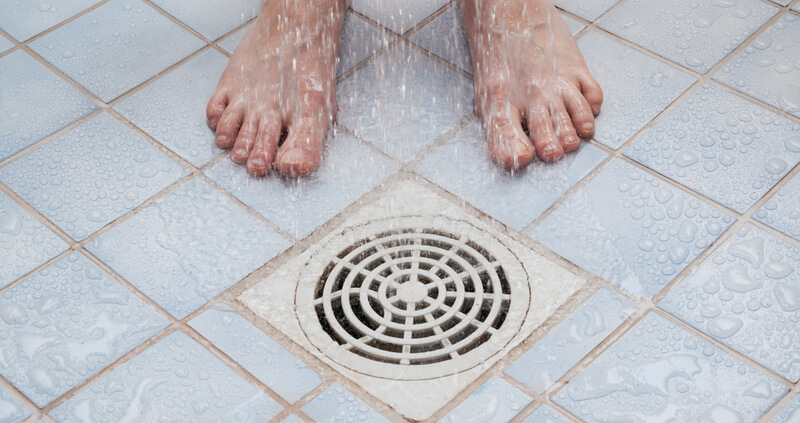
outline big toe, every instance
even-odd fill
[[[327,131],[327,123],[317,122],[311,122],[303,119],[295,125],[289,129],[289,133],[285,142],[279,149],[275,162],[276,169],[284,176],[294,178],[306,176],[316,170],[322,159],[323,142]]]

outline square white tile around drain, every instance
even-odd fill
[[[380,199],[363,208],[325,238],[241,295],[239,300],[294,341],[406,417],[416,420],[425,420],[511,350],[559,308],[585,281],[463,212],[434,193],[412,182],[404,182]]]

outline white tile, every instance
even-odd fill
[[[224,40],[218,43],[218,45],[228,52],[233,53],[235,49],[239,44],[244,36],[251,26],[251,24],[249,24],[244,27],[228,37]]]
[[[544,404],[533,412],[532,414],[522,421],[522,423],[572,423],[572,421],[563,416],[563,415],[546,404]]]
[[[697,2],[693,0],[668,0],[662,1],[640,0],[631,0],[624,3],[601,22],[600,26],[628,40],[679,64],[701,73],[706,73],[772,17],[779,9],[757,0],[715,1]]]
[[[259,11],[261,0],[152,0],[153,4],[161,8],[202,35],[211,40],[215,40],[256,17]]]
[[[791,181],[790,181],[774,195],[755,213],[754,218],[759,221],[776,229],[783,233],[800,241],[800,175],[795,175]],[[795,137],[794,140],[798,149],[800,149],[800,137]]]
[[[507,382],[495,376],[481,387],[444,418],[439,423],[458,423],[470,421],[481,421],[497,423],[508,422],[533,400],[532,398]]]
[[[9,393],[0,386],[0,422],[7,423],[19,423],[31,415],[31,412],[21,404]]]
[[[339,385],[335,383],[303,407],[302,411],[308,415],[318,423],[336,423],[351,420],[355,422],[386,423],[390,421],[369,407],[361,400]]]
[[[789,404],[784,407],[769,423],[796,423],[800,418],[800,395],[796,395]]]
[[[794,123],[742,98],[709,84],[705,84],[640,137],[625,151],[625,155],[666,176],[740,213],[747,211],[800,161],[800,144],[795,142],[800,131],[800,123]]]
[[[140,0],[112,0],[30,44],[30,48],[104,102],[108,102],[138,85],[202,47],[204,43],[174,22]],[[164,48],[164,40],[169,40],[169,48]]]
[[[158,141],[197,167],[203,167],[224,151],[216,146],[214,133],[208,126],[205,112],[208,101],[214,92],[220,77],[229,60],[216,50],[210,49],[117,104],[114,109],[131,122]]]
[[[410,36],[409,40],[458,67],[468,73],[472,75],[472,64],[467,36],[461,17],[461,13],[458,7],[452,7],[436,18],[421,29]]]
[[[22,42],[63,21],[98,3],[101,0],[50,0],[46,2],[9,0],[2,3],[2,13],[0,13],[0,28],[19,41]]]
[[[800,18],[795,14],[787,13],[716,73],[713,78],[737,90],[785,111],[800,118],[800,45],[796,40],[800,39]]]
[[[616,4],[621,0],[554,0],[553,3],[558,7],[589,21],[594,21]]]
[[[406,0],[402,1],[386,0],[353,0],[351,4],[352,9],[376,21],[380,24],[390,29],[399,34],[404,33],[419,23],[446,4],[448,0]]]
[[[388,45],[390,40],[386,34],[352,13],[347,13],[344,21],[340,39],[340,44],[338,57],[337,76],[341,75],[371,55],[379,49]]]
[[[338,84],[336,98],[339,109],[337,121],[389,155],[401,161],[409,161],[447,132],[453,129],[472,112],[473,87],[469,80],[409,47],[400,45],[390,50],[368,65]]]

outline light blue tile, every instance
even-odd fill
[[[24,41],[61,22],[98,3],[101,0],[50,0],[46,2],[28,1],[13,1],[9,0],[2,3],[2,13],[0,13],[0,28],[19,41]]]
[[[233,53],[252,24],[249,24],[244,27],[228,37],[224,40],[218,43],[218,45],[228,52]]]
[[[585,28],[585,25],[576,20],[572,19],[567,16],[562,14],[562,16],[570,31],[573,35],[575,35],[579,32]]]
[[[671,0],[665,1],[631,0],[623,4],[602,21],[601,27],[666,58],[701,73],[705,73],[726,56],[772,17],[779,9],[757,0],[747,0],[707,2],[696,2],[692,0]]]
[[[250,384],[194,341],[179,331],[169,335],[99,380],[90,385],[49,413],[58,423],[107,422],[135,421],[145,423],[168,422],[225,422],[258,423],[269,421],[283,409],[280,405]]]
[[[339,83],[337,89],[336,97],[339,110],[337,117],[338,122],[345,126],[389,155],[401,161],[409,161],[447,132],[453,129],[472,112],[473,86],[469,80],[409,47],[400,45],[383,54],[375,61]]]
[[[742,92],[794,115],[800,118],[800,46],[797,42],[800,37],[800,18],[795,14],[787,13],[729,62],[715,75],[714,79]]]
[[[792,0],[770,0],[775,3],[783,6],[787,6],[791,1]]]
[[[86,248],[179,320],[253,271],[288,247],[289,243],[222,193],[199,178],[195,178],[88,244]]]
[[[594,139],[610,148],[617,149],[654,118],[695,82],[695,78],[689,75],[635,50],[595,31],[590,31],[580,38],[578,44],[592,74],[603,88],[604,96],[602,111],[596,118],[596,129]]]
[[[800,395],[796,395],[787,406],[782,409],[780,413],[771,420],[770,423],[795,423],[800,421]]]
[[[544,404],[536,410],[521,423],[572,423],[570,420],[563,416],[563,415],[546,404]]]
[[[0,180],[36,209],[76,240],[81,240],[134,208],[188,172],[160,151],[110,115],[103,113],[93,118],[0,169]]]
[[[410,36],[409,40],[458,67],[468,73],[472,74],[472,64],[466,32],[461,17],[461,13],[458,7],[452,7],[419,30]]]
[[[341,75],[371,55],[376,51],[389,44],[389,38],[384,33],[362,19],[350,13],[348,13],[345,17],[340,39],[340,44],[337,69],[337,76]]]
[[[615,160],[586,185],[577,191],[530,232],[529,236],[576,264],[602,277],[643,299],[648,299],[660,291],[683,269],[722,234],[733,223],[734,218],[621,160]]]
[[[220,77],[229,60],[220,52],[210,49],[116,105],[115,110],[158,141],[197,167],[202,167],[223,152],[216,146],[214,133],[208,126],[205,112],[208,101],[214,92]]]
[[[68,248],[68,244],[62,240],[10,198],[4,194],[0,192],[0,289]]]
[[[0,386],[0,422],[5,423],[19,423],[32,414],[32,413],[21,404],[9,393]]]
[[[221,161],[206,172],[211,179],[284,230],[298,238],[303,238],[380,183],[392,173],[396,171],[396,167],[387,160],[371,151],[352,137],[342,134],[328,134],[322,164],[313,174],[300,180],[287,180],[272,174],[262,178],[250,177],[243,167],[227,159]]]
[[[222,303],[214,306],[189,322],[193,328],[241,365],[258,379],[289,402],[294,403],[324,381],[319,375],[249,322]]]
[[[203,42],[157,11],[140,0],[114,0],[86,14],[30,44],[31,49],[103,101],[108,102],[157,74],[203,46]],[[165,40],[169,40],[169,48],[164,48]]]
[[[0,36],[0,53],[2,53],[9,49],[13,47],[14,45],[11,41],[2,36]]]
[[[538,393],[542,393],[594,348],[635,311],[636,305],[628,299],[603,287],[590,298],[577,310],[560,324],[515,363],[504,372]]]
[[[480,422],[478,421],[497,423],[508,422],[518,414],[522,408],[526,407],[531,402],[532,398],[502,379],[496,377],[491,379],[444,418],[440,423]]]
[[[793,11],[800,12],[800,4],[796,4],[792,9]]]
[[[153,4],[161,8],[208,39],[215,40],[257,16],[260,8],[260,0],[152,0]]]
[[[292,414],[280,422],[283,423],[305,423],[303,420],[296,416],[297,415]]]
[[[794,323],[800,310],[800,263],[800,248],[783,241],[748,223],[706,260],[659,303],[660,307],[701,331],[706,333],[788,379],[797,382],[800,378],[800,326]]]
[[[784,385],[769,377],[654,313],[650,313],[554,396],[554,401],[585,422],[628,421],[655,422],[675,421],[698,422],[754,422],[789,390]]]
[[[419,23],[446,4],[448,0],[406,0],[401,2],[380,0],[353,0],[351,4],[352,9],[370,18],[389,29],[399,34],[404,33]]]
[[[621,0],[554,0],[553,3],[558,7],[580,17],[589,21],[594,21],[616,4]]]
[[[168,322],[138,298],[79,253],[73,253],[11,288],[0,297],[0,373],[39,407],[43,407],[101,370],[167,326]]]
[[[543,163],[537,159],[525,168],[511,173],[503,169],[491,160],[485,135],[480,123],[476,120],[471,122],[448,143],[428,155],[416,168],[416,172],[462,198],[501,222],[520,231],[551,206],[570,188],[605,159],[608,155],[592,145],[585,144],[576,152],[566,154],[564,158],[554,164]]]
[[[0,59],[0,161],[1,161],[81,118],[97,108],[95,104],[23,51],[18,50]]]
[[[800,149],[794,149],[794,142],[800,129],[800,124],[794,123],[735,95],[709,84],[705,84],[637,140],[625,151],[625,155],[678,182],[740,213],[744,213],[800,161]]]
[[[789,182],[767,201],[764,205],[754,216],[755,219],[779,231],[800,241],[800,176],[796,175]],[[795,138],[798,148],[800,148],[800,136]]]
[[[303,407],[301,410],[318,423],[337,423],[346,421],[380,423],[388,423],[389,421],[378,413],[369,407],[361,400],[339,385],[335,383]]]

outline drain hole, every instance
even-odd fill
[[[329,263],[321,273],[314,290],[314,308],[321,327],[330,338],[354,354],[379,362],[406,365],[432,364],[449,360],[468,353],[488,341],[505,322],[511,299],[511,288],[505,272],[494,256],[477,242],[442,231],[430,229],[402,229],[384,232],[360,240],[341,250],[336,261]]]

